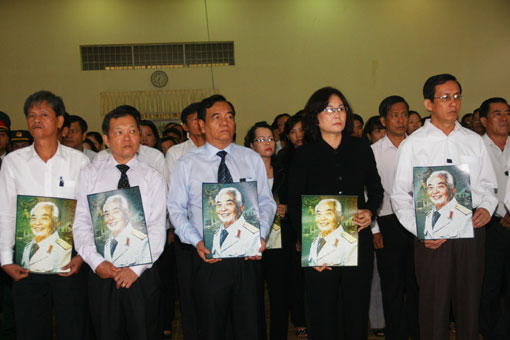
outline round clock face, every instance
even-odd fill
[[[151,80],[152,84],[156,87],[163,87],[167,84],[168,80],[168,75],[163,71],[154,71],[151,76]]]

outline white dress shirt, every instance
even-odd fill
[[[173,146],[168,149],[165,157],[165,161],[167,174],[167,182],[169,185],[174,166],[175,166],[176,161],[189,152],[197,148],[197,147],[194,143],[190,137],[188,140],[182,143]]]
[[[73,226],[73,237],[77,252],[81,255],[85,262],[95,271],[98,265],[106,260],[97,250],[94,238],[94,232],[92,224],[87,195],[109,191],[117,189],[121,173],[116,166],[118,162],[111,155],[109,158],[101,161],[96,160],[81,172],[78,185],[78,199],[75,220]],[[157,260],[162,252],[166,241],[166,232],[165,221],[166,183],[158,171],[139,160],[135,157],[125,164],[129,166],[127,173],[130,186],[138,186],[140,190],[153,262]],[[140,277],[144,270],[151,267],[151,265],[138,265],[130,268]]]
[[[165,162],[165,158],[162,152],[155,148],[150,147],[140,144],[139,148],[137,152],[138,160],[150,166],[158,171],[162,175],[165,180],[168,178],[167,173]],[[111,149],[106,149],[99,152],[94,159],[93,162],[99,161],[107,159],[111,156]]]
[[[94,159],[97,154],[97,152],[95,152],[84,147],[83,148],[83,153],[89,158],[90,162],[93,162]]]
[[[218,169],[221,159],[216,153],[220,150],[207,143],[206,144],[186,154],[177,161],[174,168],[170,184],[170,192],[167,205],[172,224],[175,228],[177,234],[182,242],[196,246],[203,238],[202,203],[202,183],[217,183],[218,177]],[[223,150],[227,152],[225,161],[235,183],[242,179],[248,181],[257,181],[260,228],[261,237],[266,238],[275,215],[276,205],[270,189],[264,164],[259,154],[250,149],[232,143]]]
[[[391,199],[394,211],[402,225],[413,234],[417,235],[413,195],[413,167],[420,166],[436,166],[469,164],[472,198],[472,207],[477,208],[484,208],[492,215],[498,203],[494,191],[497,186],[495,175],[488,153],[481,137],[472,131],[462,127],[459,123],[455,121],[455,126],[449,135],[445,134],[427,119],[424,126],[405,139],[400,145],[397,156],[397,165]]]
[[[504,204],[507,182],[509,176],[508,176],[510,156],[510,139],[508,137],[503,151],[497,146],[487,134],[483,134],[482,138],[485,144],[494,169],[496,175],[497,185],[496,193],[498,200],[498,206],[496,210],[495,214],[500,217],[504,217],[506,213],[506,208],[505,210]]]
[[[0,173],[0,259],[1,265],[13,264],[13,247],[15,243],[16,213],[17,195],[25,195],[76,199],[76,185],[80,170],[89,164],[88,158],[80,151],[58,144],[57,150],[54,156],[46,162],[41,159],[35,150],[34,145],[29,146],[10,153],[5,157]]]

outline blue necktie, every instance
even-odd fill
[[[432,220],[432,227],[434,227],[436,223],[440,216],[440,213],[438,211],[434,211],[433,213]]]
[[[325,244],[326,243],[325,239],[321,237],[319,240],[319,243],[317,249],[317,255],[318,255]]]
[[[220,151],[216,154],[221,158],[221,161],[218,170],[218,183],[232,183],[233,181],[232,177],[228,168],[225,162],[225,158],[228,152],[224,151]]]
[[[220,247],[221,247],[227,237],[229,233],[224,229],[223,229],[220,235]]]
[[[129,180],[127,176],[127,171],[129,170],[129,166],[128,166],[124,164],[119,164],[115,166],[119,169],[120,173],[121,171],[121,176],[118,183],[118,189],[121,189],[130,188]]]
[[[115,239],[114,238],[111,242],[111,246],[110,250],[111,254],[111,257],[113,257],[113,254],[115,250],[118,243],[119,242]]]

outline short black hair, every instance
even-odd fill
[[[352,109],[344,95],[338,89],[331,87],[324,87],[312,94],[304,108],[304,120],[303,125],[305,133],[305,140],[310,141],[317,141],[321,139],[321,134],[318,125],[318,120],[317,116],[326,108],[329,103],[329,98],[333,95],[337,95],[342,101],[346,111],[346,124],[342,134],[345,135],[351,135],[353,130],[353,117]]]
[[[200,102],[195,102],[191,104],[184,108],[181,114],[181,120],[182,124],[187,124],[187,120],[188,116],[198,112],[200,108]]]
[[[410,110],[409,109],[408,114],[409,117],[414,114],[415,115],[417,115],[420,120],[422,119],[421,115],[416,111],[412,110]]]
[[[254,142],[255,138],[255,133],[257,128],[266,128],[270,130],[272,134],[273,133],[272,128],[266,121],[262,121],[255,123],[248,131],[245,137],[244,142],[244,146],[250,148],[250,144]]]
[[[490,110],[490,105],[494,103],[503,103],[507,105],[508,107],[508,103],[504,98],[498,97],[494,97],[486,100],[482,103],[479,109],[480,114],[480,118],[484,117],[486,118]]]
[[[90,137],[92,137],[98,141],[100,145],[102,145],[103,141],[101,134],[95,131],[88,131],[87,134],[87,138]]]
[[[287,113],[280,113],[282,114],[278,114],[274,119],[271,125],[272,129],[277,129],[278,127],[278,122],[280,118],[285,117],[289,117],[290,119],[290,115]]]
[[[90,139],[86,138],[83,142],[83,144],[87,144],[90,148],[91,151],[93,151],[97,153],[98,151],[95,145]]]
[[[27,98],[24,104],[24,113],[27,118],[28,112],[32,106],[45,102],[50,106],[55,113],[57,117],[65,115],[66,111],[64,103],[61,97],[59,97],[52,93],[48,91],[43,90],[34,93]]]
[[[205,121],[206,117],[206,110],[211,107],[217,102],[225,102],[231,106],[234,117],[235,117],[235,109],[233,105],[229,101],[228,102],[224,96],[217,94],[206,98],[201,101],[199,110],[197,111],[198,115],[198,119]]]
[[[353,113],[352,116],[353,123],[354,121],[358,121],[361,122],[362,127],[364,125],[364,121],[362,117],[359,114]]]
[[[462,89],[461,84],[457,81],[456,77],[450,74],[439,74],[428,78],[424,85],[423,89],[423,93],[424,99],[428,99],[433,102],[435,95],[435,89],[437,85],[441,85],[449,81],[455,81],[459,87],[460,92],[462,95]]]
[[[88,131],[88,125],[85,120],[81,117],[77,115],[69,115],[69,126],[74,122],[78,122],[80,126],[82,134]]]
[[[408,111],[409,111],[409,106],[408,104],[403,97],[396,95],[391,95],[393,96],[389,96],[382,100],[382,101],[379,106],[379,115],[382,117],[386,117],[388,113],[392,106],[393,105],[397,103],[404,103]]]
[[[382,124],[381,121],[380,116],[371,116],[367,121],[367,122],[364,127],[363,132],[363,137],[367,138],[368,139],[367,135],[371,134],[374,130],[385,130],[385,128]]]
[[[182,130],[177,127],[177,125],[175,126],[173,126],[164,130],[162,135],[165,137],[165,136],[169,136],[172,133],[176,135],[178,135],[180,140],[184,139],[184,135]]]
[[[117,119],[126,116],[132,116],[135,120],[138,128],[140,131],[141,119],[141,115],[139,111],[135,108],[129,105],[121,105],[109,112],[105,117],[102,124],[102,131],[107,136],[110,129],[110,125],[111,119]]]

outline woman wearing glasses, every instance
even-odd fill
[[[336,339],[338,334],[338,313],[340,300],[344,339],[368,339],[368,311],[373,261],[373,248],[371,231],[369,227],[383,199],[383,191],[372,151],[367,141],[363,139],[351,137],[352,127],[352,111],[344,95],[336,88],[326,87],[315,92],[308,101],[305,107],[304,127],[306,144],[296,150],[289,175],[289,190],[288,203],[292,225],[297,235],[301,235],[301,195],[354,195],[358,197],[358,210],[353,220],[358,227],[358,266],[332,267],[325,266],[305,268],[305,285],[311,312],[311,336],[316,340]],[[365,201],[365,188],[368,194]]]

